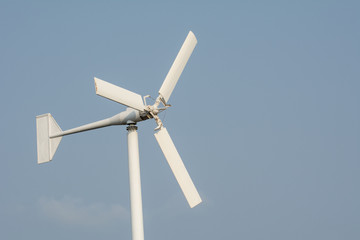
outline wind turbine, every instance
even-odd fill
[[[96,94],[129,107],[126,110],[112,117],[68,130],[63,132],[50,113],[36,116],[38,164],[51,161],[56,151],[63,136],[90,130],[115,125],[128,125],[127,129],[128,133],[128,150],[129,172],[131,212],[132,234],[132,240],[144,240],[141,188],[138,137],[136,123],[142,121],[153,118],[157,124],[154,135],[185,197],[191,208],[202,202],[201,198],[192,181],[174,144],[167,130],[159,118],[158,114],[170,107],[168,101],[183,70],[197,43],[195,35],[190,31],[187,36],[164,81],[158,93],[159,94],[153,105],[147,105],[146,100],[149,96],[142,97],[141,95],[94,77]]]

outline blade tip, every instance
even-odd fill
[[[97,95],[98,93],[97,81],[99,80],[99,79],[95,77],[94,76],[94,81],[95,85],[94,83],[95,87],[95,91]]]
[[[190,204],[189,203],[191,209],[192,208],[193,208],[199,205],[202,201],[200,198],[197,202]]]
[[[188,35],[195,40],[195,43],[197,43],[197,39],[194,33],[190,30]]]

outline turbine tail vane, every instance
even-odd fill
[[[62,135],[54,138],[50,138],[51,135],[62,133],[61,129],[54,119],[50,113],[46,114],[40,115],[36,117],[37,139],[37,146],[38,164],[49,162],[51,161],[57,149],[62,138]]]

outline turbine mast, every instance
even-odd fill
[[[139,152],[137,126],[133,125],[129,125],[127,128],[128,132],[128,149],[129,171],[130,193],[131,210],[132,240],[144,240],[143,219],[142,203],[141,184],[140,171]]]

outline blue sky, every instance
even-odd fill
[[[204,202],[193,210],[189,208],[153,136],[154,121],[138,123],[144,214],[145,239],[310,239],[360,239],[360,233],[360,173],[360,94],[360,4],[356,1],[196,1],[167,2],[83,1],[50,2],[46,1],[0,1],[0,64],[2,91],[0,97],[1,117],[0,218],[0,235],[2,239],[131,239],[126,132],[124,125],[64,137],[51,163],[37,166],[35,116],[50,112],[64,130],[111,116],[126,108],[96,95],[93,80],[94,76],[141,94],[155,96],[189,30],[195,33],[198,43],[170,99],[172,107],[161,116]]]

